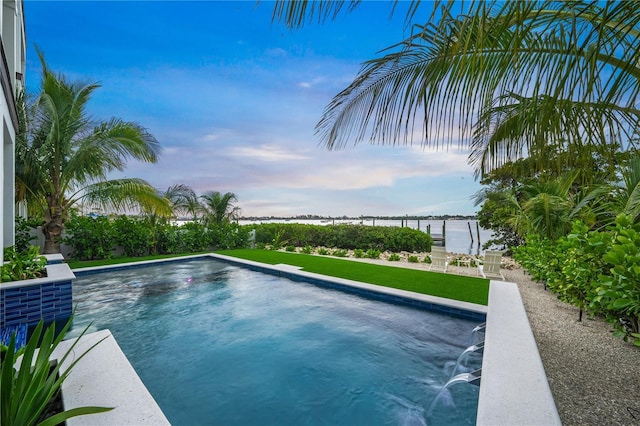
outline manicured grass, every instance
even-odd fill
[[[241,249],[216,251],[220,254],[268,264],[277,264],[282,263],[302,267],[304,271],[369,283],[394,288],[451,299],[484,305],[488,303],[489,280],[485,279],[402,268],[364,263],[329,257],[255,249]]]

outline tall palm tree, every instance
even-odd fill
[[[16,177],[19,201],[27,201],[32,211],[38,209],[44,218],[43,231],[45,238],[44,253],[56,253],[60,251],[60,238],[70,209],[81,202],[113,210],[141,208],[168,214],[169,208],[167,201],[157,195],[155,189],[143,180],[135,178],[107,180],[107,173],[113,170],[123,170],[127,159],[134,159],[154,163],[157,159],[159,145],[153,136],[140,125],[115,118],[103,122],[93,123],[87,114],[86,107],[93,93],[99,86],[95,84],[84,84],[67,80],[63,75],[56,74],[48,68],[42,53],[38,51],[42,66],[41,92],[31,103],[25,99],[20,116],[22,120],[16,143]]]
[[[197,215],[200,206],[198,202],[198,198],[194,190],[187,185],[181,184],[172,185],[160,194],[163,198],[167,199],[171,207],[172,214],[175,216],[181,216],[187,214],[191,214],[193,218]]]
[[[234,193],[228,192],[224,194],[217,191],[209,191],[199,197],[203,200],[203,206],[206,211],[205,216],[205,222],[218,224],[236,219],[241,209],[233,204],[239,200]]]
[[[574,209],[575,205],[571,191],[572,185],[576,175],[575,174],[525,185],[522,189],[524,201],[522,207],[529,221],[529,230],[543,237],[554,240],[566,234],[570,228],[572,216],[578,213]]]
[[[433,9],[420,24],[414,24],[411,36],[389,49],[383,56],[365,62],[355,80],[331,101],[315,129],[328,149],[339,148],[352,141],[391,144],[409,144],[417,141],[426,146],[457,143],[471,148],[470,161],[480,174],[524,156],[540,157],[538,168],[546,168],[546,146],[566,144],[592,147],[579,151],[585,156],[595,152],[602,156],[627,148],[638,139],[640,115],[640,9],[634,1],[478,1],[465,2],[433,2]],[[351,7],[345,9],[344,2],[321,2],[313,8],[302,1],[277,1],[273,20],[280,20],[292,27],[299,27],[312,18],[330,19],[342,10],[355,8],[361,2],[351,2]],[[407,12],[407,20],[419,17],[418,2],[411,2]],[[568,157],[564,159],[570,165],[576,157]]]

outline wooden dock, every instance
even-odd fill
[[[445,246],[446,244],[446,221],[443,221],[442,229],[442,233],[440,234],[435,234],[431,233],[431,225],[427,225],[427,232],[431,237],[433,241],[434,245],[441,246]]]
[[[434,245],[440,246],[444,246],[445,244],[445,239],[443,235],[439,234],[430,234],[433,241]]]

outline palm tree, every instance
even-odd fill
[[[425,24],[414,24],[411,36],[387,50],[384,55],[366,62],[352,83],[330,102],[315,129],[328,149],[342,147],[351,141],[390,144],[410,144],[417,140],[425,146],[457,143],[471,149],[470,161],[480,175],[507,162],[526,156],[538,158],[537,166],[541,170],[547,167],[547,146],[579,146],[582,157],[594,153],[614,161],[612,154],[631,145],[638,139],[640,114],[640,8],[632,1],[478,1],[465,2],[435,2]],[[320,2],[312,7],[301,1],[277,1],[273,20],[281,20],[291,27],[301,27],[306,20],[331,18],[345,9],[344,2]],[[408,21],[419,15],[419,2],[411,2],[407,12]],[[568,166],[580,157],[564,158]],[[361,2],[352,2],[349,11]]]
[[[241,209],[232,203],[239,201],[237,197],[234,193],[228,192],[224,194],[217,191],[209,191],[199,197],[203,200],[203,206],[206,211],[205,216],[205,222],[218,224],[236,219]]]
[[[138,124],[114,118],[104,122],[92,123],[86,112],[87,104],[98,85],[68,81],[64,76],[55,74],[47,66],[43,54],[38,51],[42,66],[42,86],[39,95],[30,102],[23,97],[20,133],[16,139],[16,181],[18,201],[26,201],[31,211],[37,210],[44,217],[43,232],[45,236],[44,253],[56,253],[60,251],[60,238],[71,209],[80,202],[113,210],[142,208],[167,214],[170,210],[167,201],[157,195],[155,189],[143,180],[135,178],[107,180],[107,173],[113,170],[123,170],[128,158],[152,163],[156,161],[159,148],[157,141],[149,132]]]
[[[611,199],[608,205],[609,211],[613,212],[611,219],[611,224],[613,224],[616,214],[623,213],[630,216],[635,224],[640,221],[640,153],[637,153],[626,161],[619,169],[619,181],[612,184],[611,189]]]
[[[175,216],[182,216],[186,214],[191,214],[193,218],[197,215],[200,206],[198,202],[198,197],[192,188],[187,185],[181,184],[178,184],[171,186],[165,191],[160,194],[163,198],[167,199],[171,207],[172,214]]]
[[[501,246],[502,250],[510,250],[523,244],[529,227],[529,221],[518,198],[518,188],[514,186],[510,187],[493,183],[482,189],[472,196],[475,206],[482,205],[481,209],[477,214],[477,218],[481,227],[493,230],[493,235],[491,239],[485,243],[485,247],[497,246]]]
[[[562,177],[533,183],[526,185],[522,188],[524,201],[522,206],[529,222],[529,231],[551,240],[556,240],[567,233],[571,226],[572,220],[578,212],[575,208],[575,202],[571,190],[576,174],[569,174]]]

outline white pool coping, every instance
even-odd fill
[[[170,425],[168,420],[137,374],[109,330],[103,330],[82,336],[73,350],[72,355],[60,364],[61,371],[94,344],[103,339],[98,345],[91,350],[75,365],[62,385],[63,404],[66,410],[78,407],[90,406],[113,407],[113,411],[69,418],[66,422],[67,426],[158,425]],[[71,339],[62,342],[55,350],[52,359],[59,360],[76,339]]]
[[[482,369],[477,418],[477,425],[562,425],[547,379],[546,375],[517,285],[513,283],[491,280],[490,285]]]
[[[302,271],[290,265],[270,265],[211,253],[210,257],[256,267],[298,275],[302,279],[318,279],[367,290],[486,314],[487,320],[477,418],[477,425],[561,425],[560,420],[520,295],[517,284],[491,280],[488,306],[484,306],[379,286]],[[117,406],[117,410],[106,413],[84,416],[69,420],[69,426],[127,424],[169,424],[162,412],[146,389],[109,332],[105,330],[85,337],[89,345],[89,338],[97,339],[106,335],[106,339],[75,367],[81,371],[73,370],[63,388],[66,406],[68,397],[71,404]],[[164,262],[160,261],[137,262],[137,265]],[[81,271],[104,269],[100,268],[86,268]],[[118,414],[118,418],[107,417]],[[203,255],[185,257],[196,258]]]

